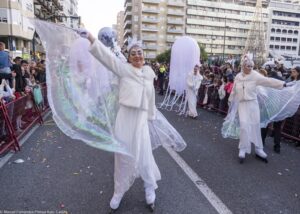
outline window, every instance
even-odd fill
[[[273,49],[274,47],[274,45],[270,45],[270,49]]]
[[[274,37],[270,37],[270,40],[273,41],[274,41]]]
[[[282,30],[282,33],[285,34],[287,33],[287,30],[283,29],[285,30]]]
[[[276,41],[280,41],[280,37],[276,37]]]
[[[296,29],[294,32],[295,35],[298,35],[298,31]]]
[[[293,42],[296,43],[297,43],[297,38],[293,38]]]
[[[281,40],[281,41],[286,42],[286,38],[282,37]]]
[[[293,45],[292,50],[296,50],[297,48],[298,47],[294,46]]]
[[[285,46],[280,46],[281,51],[282,50],[285,50]]]
[[[286,49],[287,50],[291,50],[291,46],[287,46]]]
[[[275,45],[275,49],[279,49],[279,45]]]
[[[287,42],[292,42],[292,38],[287,38]]]
[[[281,33],[281,30],[280,29],[276,29],[276,33]]]
[[[275,33],[275,29],[273,27],[271,30],[272,33]]]

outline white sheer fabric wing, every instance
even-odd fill
[[[230,104],[227,116],[226,117],[221,130],[222,136],[225,138],[239,139],[240,130],[239,127],[240,127],[239,123],[238,110],[238,106],[239,102],[238,101],[237,96],[234,96],[232,101]]]
[[[47,22],[37,20],[33,20],[36,30],[41,39],[46,50],[46,69],[48,101],[52,111],[54,121],[63,132],[71,138],[81,140],[91,146],[108,151],[128,154],[127,148],[119,141],[114,138],[113,129],[116,116],[118,99],[117,98],[118,94],[113,83],[113,76],[104,66],[94,59],[88,51],[89,43],[86,39],[80,38],[73,30]]]
[[[160,107],[171,110],[175,110],[181,114],[185,114],[186,108],[187,99],[183,96],[187,88],[186,79],[189,72],[191,72],[196,64],[199,64],[200,56],[200,50],[198,45],[196,41],[192,37],[184,36],[177,39],[174,43],[171,50],[171,58],[170,65],[169,82],[168,89],[165,98]],[[171,95],[175,92],[174,96]]]
[[[186,146],[185,142],[181,136],[177,131],[168,121],[163,115],[160,111],[157,110],[156,117],[156,119],[148,122],[150,137],[151,139],[152,149],[155,149],[162,145],[164,146],[168,146],[179,152],[184,150]]]
[[[300,81],[297,81],[293,86],[284,88],[285,89],[279,90],[270,88],[262,87],[257,87],[258,100],[260,107],[261,127],[265,127],[271,122],[284,120],[285,118],[290,117],[294,115],[298,109],[300,104]]]
[[[293,86],[285,88],[281,90],[265,87],[257,86],[257,95],[260,111],[260,127],[266,127],[270,123],[276,121],[280,121],[292,116],[296,113],[299,107],[300,103],[300,81],[297,81]],[[238,101],[235,96],[232,102],[230,108],[223,124],[222,131],[222,137],[227,138],[239,139],[239,129],[238,106]]]

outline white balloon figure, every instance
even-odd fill
[[[178,111],[180,115],[186,114],[187,104],[187,99],[186,95],[187,87],[186,80],[189,72],[193,71],[195,65],[199,64],[200,56],[200,50],[196,40],[190,37],[186,36],[182,36],[177,39],[174,43],[171,50],[170,72],[169,75],[169,83],[166,95],[160,107],[166,109]]]

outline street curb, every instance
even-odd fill
[[[31,130],[19,141],[20,147],[25,143],[28,139],[41,125],[37,123],[38,124],[35,124]],[[17,154],[14,152],[9,152],[8,154],[1,158],[0,159],[0,169],[5,165],[14,154]],[[51,114],[51,109],[50,111],[46,113],[43,117],[43,121],[44,120]]]

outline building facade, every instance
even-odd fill
[[[205,46],[207,52],[213,55],[238,55],[242,54],[245,47],[246,41],[251,25],[256,4],[256,0],[187,0],[186,34],[192,37]],[[263,12],[263,21],[265,24],[265,29],[267,29],[268,21],[268,16],[267,3],[266,0],[263,4],[262,14]]]
[[[10,51],[10,55],[13,57],[20,56],[24,58],[29,58],[30,56],[31,41],[33,37],[34,32],[34,28],[28,19],[34,17],[34,7],[33,0],[0,0],[0,40],[6,44],[6,48]]]
[[[81,23],[80,15],[79,17],[78,14],[78,0],[61,0],[59,1],[62,6],[63,9],[62,14],[66,16],[62,18],[62,20],[63,24],[68,27],[75,28],[79,28]]]
[[[124,43],[123,34],[124,36],[124,11],[120,11],[117,15],[117,25],[116,23],[115,29],[117,33],[117,42],[120,47],[122,47]]]
[[[188,35],[194,38],[200,43],[204,44],[207,52],[216,55],[228,54],[239,55],[243,51],[252,19],[256,4],[256,0],[141,0],[125,0],[124,27],[124,41],[126,44],[128,36],[136,36],[143,41],[146,58],[153,59],[159,54],[171,47],[177,37],[184,35]],[[263,15],[265,24],[267,29],[268,16],[267,1],[263,1]]]
[[[275,0],[271,0],[269,7],[269,24],[268,30],[269,38],[269,45],[270,55],[275,57],[279,56],[292,57],[299,57],[300,55],[300,1]]]
[[[143,41],[144,47],[145,57],[148,59],[153,59],[160,53],[164,51],[169,48],[174,41],[177,36],[184,35],[185,31],[185,6],[186,8],[185,0],[125,0],[124,9],[125,7],[124,20],[124,43],[126,44],[128,41],[128,37],[135,36],[139,39]]]

